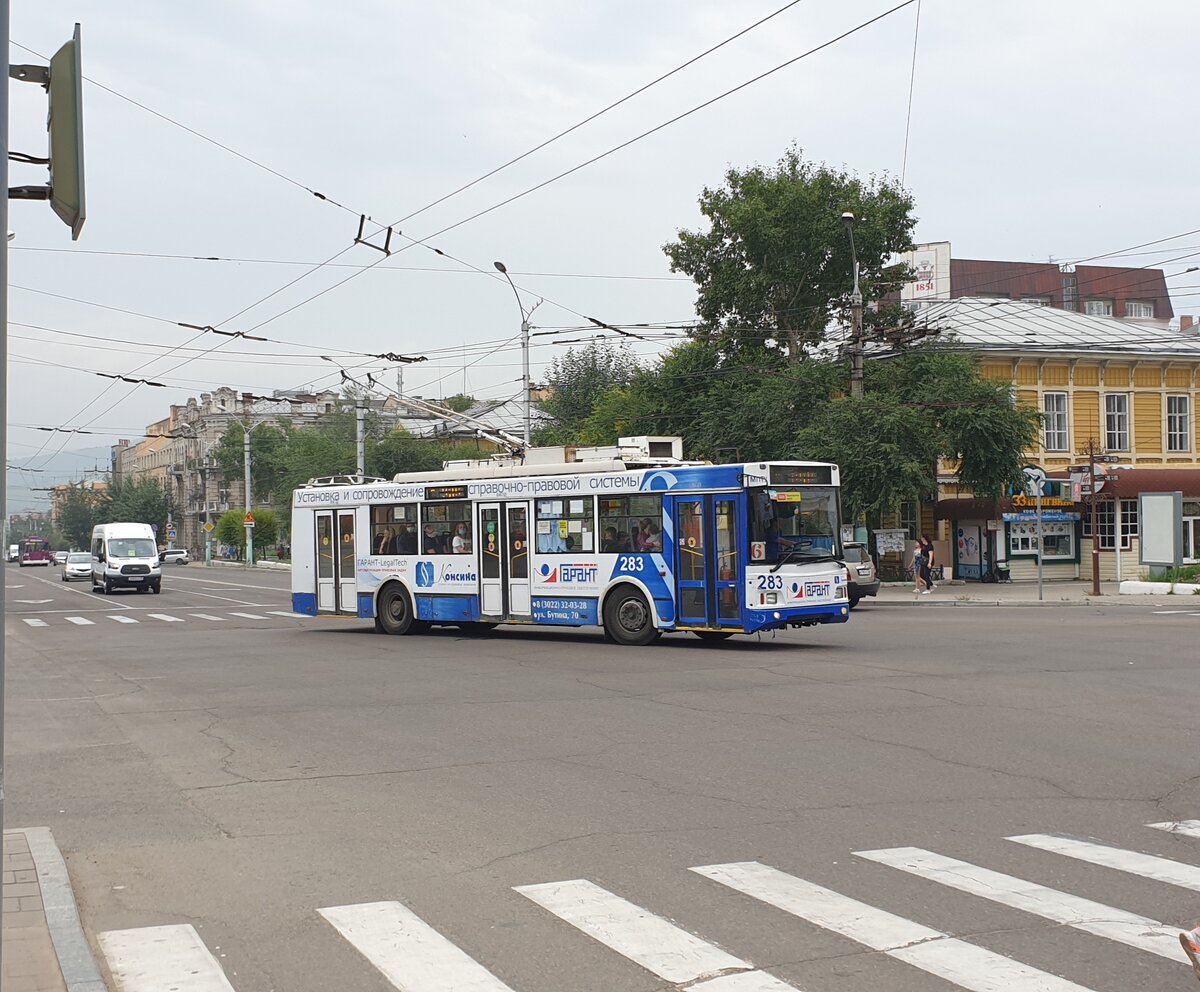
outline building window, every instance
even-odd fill
[[[1111,317],[1113,314],[1113,304],[1111,300],[1087,300],[1085,303],[1085,314],[1092,316],[1107,316]]]
[[[1075,526],[1073,521],[1042,521],[1042,556],[1044,561],[1057,560],[1073,560],[1075,556]],[[1036,556],[1038,552],[1038,542],[1037,525],[1035,521],[1020,521],[1009,524],[1009,545],[1010,557],[1023,557]]]
[[[1109,451],[1129,451],[1129,439],[1128,394],[1122,393],[1105,394],[1105,448]]]
[[[906,530],[910,540],[915,540],[918,534],[920,525],[919,514],[919,507],[917,501],[901,501],[899,508],[899,519],[900,527]]]
[[[1068,451],[1068,395],[1064,392],[1045,392],[1043,396],[1043,446],[1046,451]]]
[[[1051,306],[1051,301],[1049,297],[1045,296],[1021,296],[1021,302],[1027,304],[1045,307]]]
[[[1167,395],[1167,450],[1171,452],[1185,452],[1190,451],[1190,411],[1188,395]]]
[[[1112,551],[1116,548],[1117,519],[1115,500],[1097,500],[1096,517],[1099,549]],[[1138,521],[1137,500],[1122,499],[1121,504],[1121,536],[1120,547],[1123,552],[1131,549],[1131,538],[1138,536]],[[1090,510],[1086,510],[1083,517],[1085,536],[1091,536],[1091,517]]]
[[[1121,529],[1123,537],[1122,548],[1127,547],[1129,538],[1139,536],[1139,501],[1135,499],[1121,499]]]
[[[596,551],[594,501],[590,496],[585,498],[550,499],[536,500],[536,533],[535,546],[538,553],[556,553],[565,554]],[[660,524],[654,520],[651,524],[657,536]],[[660,536],[656,550],[662,551]]]
[[[1154,318],[1154,305],[1153,301],[1127,301],[1125,305],[1125,316],[1131,318]]]

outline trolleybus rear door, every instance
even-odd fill
[[[508,590],[508,616],[519,619],[532,617],[529,566],[528,521],[529,503],[509,503],[505,505],[506,515],[506,535]]]
[[[740,625],[739,586],[739,553],[736,500],[732,497],[697,496],[676,498],[674,516],[676,540],[676,590],[678,625],[685,627],[732,627]]]
[[[317,606],[319,612],[357,614],[357,592],[355,566],[354,510],[334,511],[319,511],[315,514],[317,577]]]

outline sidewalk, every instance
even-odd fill
[[[80,923],[66,867],[49,830],[43,827],[4,831],[2,866],[2,915],[0,933],[3,949],[0,989],[4,992],[106,992]]]
[[[1044,582],[1043,597],[1039,602],[1037,582],[984,584],[976,582],[946,581],[937,584],[937,588],[928,595],[914,594],[910,583],[890,583],[882,586],[877,597],[863,599],[862,605],[895,606],[970,606],[1048,607],[1085,606],[1150,606],[1200,610],[1200,597],[1173,595],[1120,595],[1117,582],[1100,583],[1101,596],[1091,596],[1091,580]]]

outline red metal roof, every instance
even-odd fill
[[[1182,492],[1187,498],[1200,497],[1200,466],[1193,468],[1133,469],[1120,470],[1114,473],[1117,477],[1116,482],[1107,482],[1100,491],[1100,496],[1116,496],[1129,499],[1134,498],[1140,493],[1151,492]]]

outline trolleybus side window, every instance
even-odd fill
[[[400,504],[375,506],[371,507],[371,537],[370,552],[372,556],[407,554],[415,554],[417,550],[417,504]]]
[[[472,502],[467,501],[422,504],[422,514],[423,526],[420,541],[420,553],[425,555],[438,554],[470,554],[473,550]]]
[[[601,551],[609,553],[627,553],[639,551],[662,551],[660,530],[662,515],[661,496],[641,494],[620,497],[601,497],[600,503]]]
[[[536,501],[536,550],[540,553],[592,553],[596,552],[595,537],[595,515],[593,498],[589,496],[580,498],[542,499]]]

